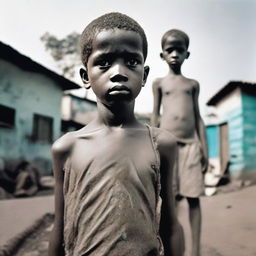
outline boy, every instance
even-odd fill
[[[81,45],[82,59],[85,69],[80,69],[80,75],[87,89],[91,87],[97,98],[98,116],[85,127],[80,130],[66,134],[54,143],[52,150],[54,175],[56,180],[55,195],[55,222],[49,249],[49,255],[54,256],[60,255],[73,256],[91,255],[96,256],[108,255],[113,256],[133,256],[160,255],[161,245],[160,232],[166,255],[182,255],[184,247],[182,230],[176,218],[174,207],[171,184],[172,180],[172,171],[175,155],[175,142],[168,132],[142,125],[135,119],[134,112],[135,99],[146,81],[149,70],[144,64],[147,54],[147,41],[143,30],[137,22],[125,15],[118,13],[110,13],[102,16],[93,21],[86,27],[81,36]],[[162,207],[162,216],[159,230],[160,189],[161,185]],[[160,186],[160,172],[162,181]]]
[[[187,200],[189,205],[189,216],[192,234],[192,243],[193,241],[192,255],[199,255],[200,245],[201,217],[201,213],[199,197],[203,192],[203,174],[206,170],[207,166],[207,147],[206,143],[204,125],[200,115],[198,104],[199,89],[199,85],[197,81],[184,77],[181,72],[181,67],[185,59],[189,57],[189,53],[188,49],[189,43],[189,37],[184,32],[174,29],[166,32],[162,38],[162,52],[159,56],[169,65],[169,73],[164,77],[155,80],[153,84],[154,105],[152,119],[152,126],[158,126],[158,121],[160,114],[161,103],[163,108],[163,113],[161,118],[160,127],[167,130],[177,137],[178,145],[178,159],[174,173],[174,192],[178,201],[184,196]]]

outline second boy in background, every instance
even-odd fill
[[[192,234],[192,255],[196,256],[200,255],[201,212],[199,196],[202,195],[204,189],[203,174],[207,168],[208,158],[204,124],[201,117],[198,104],[199,88],[199,83],[195,80],[184,77],[181,72],[181,67],[184,61],[190,54],[188,50],[189,42],[189,37],[182,31],[175,29],[167,31],[163,36],[161,42],[162,48],[161,58],[169,65],[169,72],[165,77],[156,79],[153,84],[154,106],[152,118],[152,125],[159,126],[160,110],[160,106],[164,107],[160,123],[160,127],[169,131],[177,137],[178,145],[178,158],[176,162],[176,170],[174,173],[174,182],[173,186],[177,201],[178,203],[184,196],[187,200],[189,205],[189,217]]]

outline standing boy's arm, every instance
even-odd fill
[[[206,136],[205,126],[200,114],[198,99],[199,99],[199,93],[200,87],[199,89],[199,85],[196,81],[195,85],[194,102],[194,104],[195,116],[197,132],[202,146],[203,154],[203,172],[204,174],[207,170],[208,166],[208,152]]]
[[[63,151],[63,147],[60,142],[56,141],[52,148],[52,159],[53,169],[55,181],[55,209],[54,226],[51,234],[48,253],[49,256],[64,256],[63,235],[64,213],[64,200],[63,191],[64,169],[64,165],[66,153]]]
[[[158,79],[153,82],[153,102],[154,100],[153,111],[151,121],[151,125],[157,127],[159,126],[159,121],[160,111],[162,96],[161,91],[159,85],[159,79]]]
[[[165,133],[163,140],[165,141],[159,148],[161,160],[161,188],[162,206],[161,213],[160,230],[160,234],[164,247],[164,251],[166,256],[183,256],[185,247],[184,244],[184,235],[182,227],[178,221],[175,209],[174,197],[173,190],[173,171],[174,163],[176,158],[177,150],[176,142],[169,133]]]

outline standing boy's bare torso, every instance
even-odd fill
[[[194,105],[195,93],[199,84],[194,80],[186,78],[181,75],[168,75],[167,77],[161,78],[157,80],[158,89],[160,90],[163,109],[163,114],[161,120],[160,127],[167,130],[171,132],[178,138],[187,142],[192,141],[196,139],[196,119]]]

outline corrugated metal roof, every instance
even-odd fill
[[[255,90],[255,94],[256,92],[256,83],[241,81],[230,81],[229,83],[222,88],[214,95],[208,100],[206,104],[209,106],[214,105],[217,103],[224,97],[234,90],[239,87],[246,90]]]
[[[50,70],[26,56],[20,53],[9,45],[7,45],[0,41],[0,58],[1,58],[14,64],[21,68],[21,69],[34,72],[38,72],[42,74],[44,74],[48,76],[57,82],[63,90],[77,89],[81,88],[79,85],[54,72]]]

